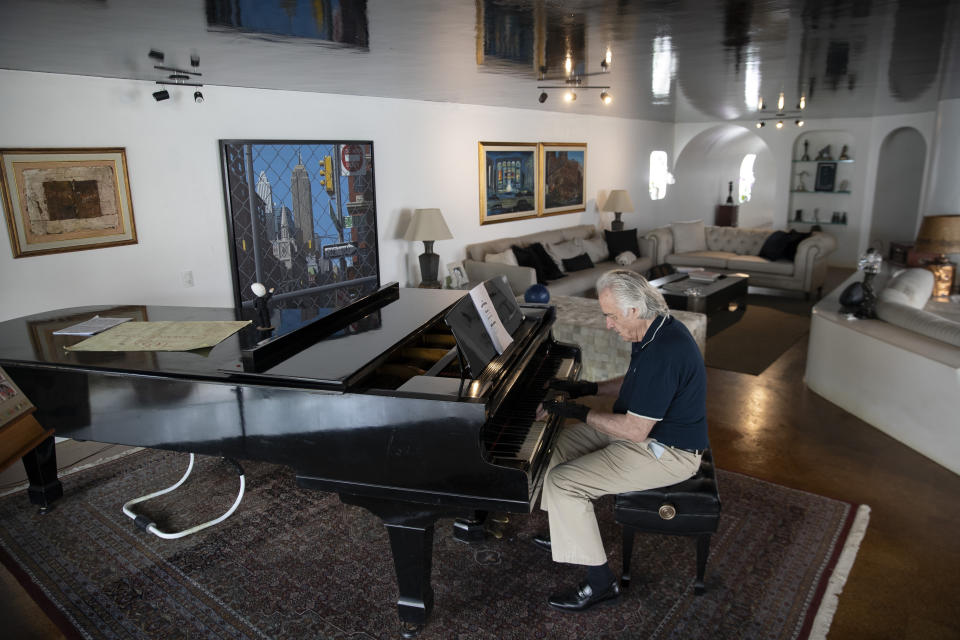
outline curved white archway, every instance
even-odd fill
[[[750,201],[739,203],[738,226],[745,227],[772,226],[774,217],[775,203],[775,161],[772,152],[764,140],[748,129],[738,125],[725,124],[710,128],[693,137],[678,154],[675,169],[676,183],[671,194],[674,209],[683,220],[703,219],[706,224],[714,224],[715,205],[725,203],[728,193],[728,183],[733,181],[733,199],[737,202],[741,163],[747,154],[756,154],[754,169],[755,180]],[[701,185],[698,189],[686,188],[685,185]]]
[[[924,138],[917,129],[910,127],[901,127],[890,132],[882,142],[878,162],[874,206],[869,237],[869,245],[882,252],[883,257],[887,256],[890,242],[909,242],[915,238],[918,225],[920,201],[927,148]]]

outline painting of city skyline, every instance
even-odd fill
[[[375,291],[380,285],[377,241],[373,146],[371,141],[257,141],[223,140],[220,145],[233,270],[235,305],[243,318],[256,319],[252,286],[257,281],[273,292],[269,300],[271,323],[281,335]]]
[[[541,155],[540,159],[542,180],[540,187],[540,193],[543,200],[540,210],[540,215],[550,215],[585,211],[586,143],[540,143]]]

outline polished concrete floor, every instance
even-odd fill
[[[842,595],[829,635],[832,640],[854,638],[960,639],[960,513],[960,477],[917,453],[809,391],[803,382],[807,345],[805,338],[787,351],[759,376],[708,368],[708,417],[714,454],[719,466],[791,487],[871,507],[870,524]],[[4,569],[0,577],[0,613],[6,638],[63,638]]]

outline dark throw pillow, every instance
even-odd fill
[[[798,246],[801,242],[812,235],[812,233],[803,233],[793,230],[791,230],[788,235],[788,239],[781,258],[784,258],[793,261],[795,258]]]
[[[572,258],[562,260],[565,270],[571,272],[588,269],[594,267],[594,264],[587,253],[584,253]]]
[[[626,251],[632,252],[635,256],[640,257],[640,250],[638,244],[636,229],[627,229],[629,230],[615,231],[605,230],[605,237],[610,256],[613,260],[620,254]]]
[[[544,275],[547,280],[557,280],[566,276],[559,268],[554,260],[550,256],[541,243],[534,243],[528,247],[535,253],[543,271]]]
[[[519,265],[535,269],[538,284],[546,284],[549,279],[557,279],[557,277],[551,277],[551,273],[556,273],[560,277],[564,277],[562,273],[540,244],[536,243],[527,247],[521,247],[513,244],[512,249]],[[540,247],[539,253],[534,247]]]
[[[773,231],[766,239],[758,255],[763,258],[774,261],[782,258],[788,242],[789,242],[789,235],[783,231]]]

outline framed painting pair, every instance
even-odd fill
[[[541,216],[580,212],[585,210],[586,143],[531,143],[479,142],[479,175],[480,225]]]

